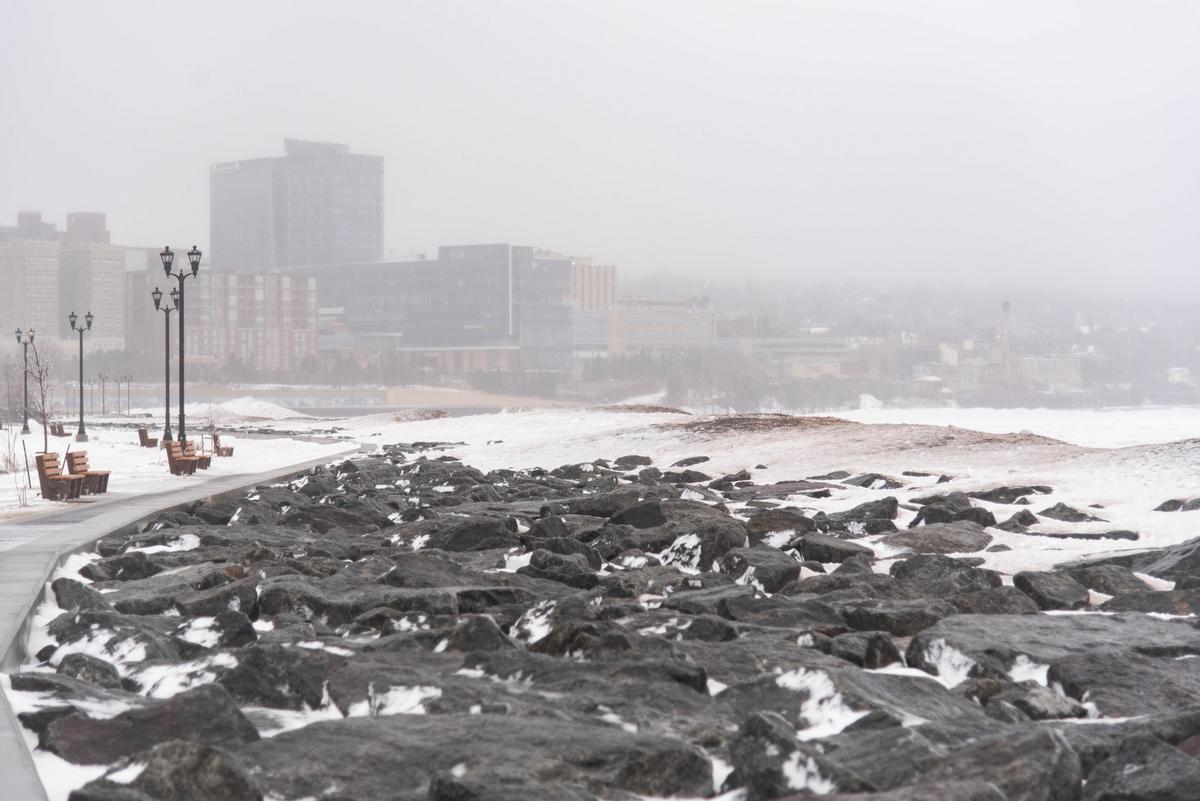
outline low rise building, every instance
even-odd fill
[[[610,327],[609,350],[610,354],[649,353],[712,348],[715,343],[715,316],[708,304],[698,301],[684,301],[623,298],[610,308]]]
[[[348,342],[352,351],[446,373],[487,372],[561,373],[571,369],[574,269],[572,258],[505,243],[500,244],[440,246],[436,259],[336,265],[314,269],[322,308],[338,308],[338,337],[326,336],[324,341],[344,352]]]
[[[317,357],[318,351],[318,316],[316,278],[310,275],[276,272],[212,272],[202,275],[187,291],[185,298],[187,351],[219,367],[279,375],[293,373]]]
[[[752,359],[767,369],[768,375],[777,380],[805,380],[825,378],[841,378],[846,372],[846,366],[852,357],[849,340],[843,337],[815,334],[799,334],[790,336],[746,336],[722,338],[722,345]]]

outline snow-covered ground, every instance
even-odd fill
[[[711,458],[698,468],[713,476],[749,469],[758,484],[797,479],[838,470],[899,475],[905,471],[928,472],[935,477],[904,479],[911,489],[890,493],[847,486],[824,501],[798,497],[793,503],[812,510],[836,511],[892,493],[903,499],[923,492],[986,489],[1001,485],[1031,484],[1052,486],[1054,493],[1033,498],[1033,512],[1062,501],[1079,509],[1099,503],[1107,523],[1061,524],[1046,521],[1045,531],[1106,531],[1126,528],[1140,533],[1138,542],[1052,539],[989,530],[997,543],[1011,546],[1013,551],[983,554],[989,566],[1007,573],[1044,567],[1084,554],[1127,548],[1163,547],[1200,535],[1200,519],[1187,513],[1171,514],[1151,511],[1165,499],[1200,497],[1200,438],[1200,422],[1196,409],[1135,409],[1106,412],[1022,410],[1008,426],[1002,421],[1009,410],[989,410],[991,423],[984,432],[940,425],[840,423],[710,435],[695,433],[687,428],[696,418],[678,414],[548,409],[395,423],[386,414],[338,421],[345,434],[365,443],[429,440],[457,443],[445,451],[481,469],[554,466],[633,453],[651,456],[660,467],[697,454]],[[960,409],[925,410],[928,421],[943,413],[952,421]],[[982,503],[1003,520],[1015,509]],[[1115,440],[1133,443],[1119,448],[1099,446]],[[905,526],[913,513],[903,511],[897,525]],[[951,482],[934,486],[938,475],[951,475]],[[1075,441],[1048,438],[1055,433]]]
[[[214,419],[219,425],[254,420],[282,420],[292,418],[305,418],[310,416],[275,403],[249,396],[219,403],[187,403],[185,407],[186,415],[193,420]],[[141,407],[130,410],[129,415],[148,415],[152,420],[163,421],[163,407]],[[173,409],[173,417],[178,414],[177,404]]]
[[[445,452],[481,469],[556,466],[630,454],[648,455],[662,469],[685,457],[708,456],[697,468],[714,477],[746,468],[758,485],[840,471],[883,473],[904,482],[903,489],[883,490],[841,485],[827,500],[795,495],[789,503],[811,510],[837,511],[891,494],[905,501],[924,493],[987,489],[1002,485],[1049,485],[1052,494],[1032,496],[1032,512],[1062,502],[1106,518],[1104,523],[1068,524],[1045,520],[1039,530],[1069,532],[1138,531],[1139,541],[1055,539],[988,529],[994,543],[1010,546],[1010,551],[972,553],[1008,576],[1022,569],[1042,569],[1081,555],[1124,548],[1141,549],[1175,544],[1200,534],[1200,513],[1158,513],[1151,510],[1166,499],[1200,497],[1200,409],[1138,409],[1091,412],[1044,410],[865,410],[846,415],[865,422],[824,418],[749,419],[732,423],[663,412],[551,409],[419,420],[387,413],[333,420],[304,417],[245,398],[224,412],[259,427],[291,432],[277,438],[221,437],[237,448],[235,458],[214,460],[213,471],[251,473],[341,451],[358,444],[433,441],[450,443]],[[183,478],[170,477],[161,451],[139,448],[135,432],[97,429],[87,447],[94,464],[114,470],[114,488],[151,492]],[[34,751],[42,776],[51,778],[50,797],[59,798],[104,770],[73,767],[50,754]],[[166,676],[155,695],[165,697],[204,678],[206,665],[196,665],[190,676]],[[17,711],[33,709],[53,701],[4,688]],[[50,600],[36,611],[33,645],[58,610]],[[318,443],[295,437],[294,433],[326,434],[333,429],[335,442]],[[1003,520],[1018,507],[977,502]],[[58,573],[75,576],[87,555],[76,555]],[[894,554],[872,538],[882,571]],[[915,513],[902,508],[897,524],[903,529]],[[12,500],[11,490],[0,490],[0,509]],[[133,658],[121,671],[140,669]],[[928,476],[903,476],[904,471],[921,471]],[[94,715],[115,714],[121,710],[97,710]],[[315,716],[293,722],[302,726]]]
[[[843,415],[864,422],[820,423],[828,418],[765,430],[732,430],[717,434],[694,431],[695,417],[671,413],[584,409],[546,409],[417,420],[391,413],[334,419],[308,417],[251,397],[219,405],[212,413],[199,405],[192,415],[197,425],[205,414],[218,418],[227,431],[221,441],[236,446],[235,459],[214,459],[210,474],[252,473],[316,458],[357,445],[429,440],[453,443],[446,451],[481,469],[555,466],[634,453],[651,456],[660,467],[689,456],[710,456],[701,469],[713,476],[749,468],[758,484],[797,479],[839,470],[896,474],[911,470],[954,477],[937,491],[985,489],[1002,484],[1042,484],[1054,487],[1054,495],[1036,497],[1037,510],[1061,501],[1079,507],[1100,503],[1110,524],[1064,525],[1063,530],[1133,529],[1141,535],[1138,543],[1044,539],[993,531],[998,542],[1015,547],[1013,552],[986,555],[992,565],[1006,571],[1029,559],[1037,562],[1120,546],[1155,547],[1180,541],[1198,533],[1192,515],[1155,513],[1150,510],[1166,499],[1200,497],[1200,438],[1200,410],[1190,408],[1141,408],[1104,411],[959,409],[861,410]],[[162,450],[139,448],[134,431],[94,428],[86,446],[52,437],[52,448],[85,447],[95,468],[113,470],[113,491],[155,491],[192,478],[169,476]],[[798,506],[832,511],[880,496],[878,491],[848,487],[826,500],[797,499]],[[19,513],[14,488],[20,476],[0,477],[0,516]],[[236,435],[239,423],[288,433],[272,439]],[[326,435],[332,430],[338,442],[307,442],[291,434]],[[40,431],[26,438],[31,460],[41,441]],[[905,479],[914,489],[935,479]],[[31,509],[47,504],[30,492]]]
[[[139,494],[160,492],[208,478],[239,474],[255,474],[339,453],[353,447],[353,443],[345,441],[307,441],[290,437],[255,437],[229,432],[222,435],[221,444],[235,447],[233,458],[213,458],[211,467],[192,476],[172,476],[168,470],[166,452],[160,448],[140,447],[136,429],[93,426],[88,427],[89,442],[76,444],[73,437],[49,437],[49,447],[62,457],[65,452],[85,450],[92,469],[111,471],[109,494]],[[35,455],[42,451],[44,442],[40,426],[31,423],[31,434],[22,437],[16,432],[0,431],[0,446],[12,455],[18,470],[0,476],[0,523],[64,506],[61,502],[43,500],[39,495]],[[18,546],[23,540],[5,539],[0,544],[0,550]],[[161,433],[161,425],[149,425],[150,435],[157,438]],[[198,441],[198,432],[189,429],[190,436]],[[75,426],[67,425],[66,430],[73,435]]]
[[[418,420],[388,413],[337,419],[289,418],[276,424],[290,431],[337,432],[337,436],[363,445],[432,440],[453,443],[446,451],[481,469],[555,466],[634,453],[651,456],[660,467],[693,455],[711,457],[700,469],[713,476],[749,469],[758,484],[795,479],[841,470],[899,475],[906,470],[953,476],[952,482],[936,486],[937,491],[988,489],[1002,484],[1039,484],[1054,487],[1054,494],[1035,497],[1033,512],[1061,501],[1078,508],[1099,504],[1107,523],[1042,525],[1046,531],[1104,531],[1126,528],[1140,533],[1139,541],[1062,540],[991,531],[997,543],[1011,546],[1013,551],[984,554],[989,566],[1005,572],[1042,567],[1083,554],[1126,548],[1162,547],[1196,536],[1199,520],[1192,515],[1152,512],[1164,499],[1200,497],[1200,438],[1200,409],[1145,407],[1105,411],[960,409],[860,410],[844,415],[870,422],[819,423],[829,418],[766,430],[699,433],[688,427],[697,417],[663,412],[620,411],[608,409],[547,409]],[[836,511],[888,493],[845,486],[829,499],[796,498],[794,504],[813,510]],[[903,500],[934,486],[935,478],[905,478],[910,489],[895,492]],[[269,446],[278,453],[289,452],[299,444],[279,441]],[[1011,514],[1013,507],[994,508],[999,520]],[[912,512],[903,512],[898,525],[905,525]]]
[[[1002,409],[982,408],[866,408],[833,414],[839,417],[865,423],[899,423],[930,425],[948,425],[995,433],[1013,433],[1025,430],[1078,444],[1097,447],[1119,447],[1200,437],[1200,407],[1139,407],[1090,410],[1027,408]]]

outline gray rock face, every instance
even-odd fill
[[[820,744],[830,761],[864,779],[882,791],[888,791],[918,782],[918,765],[947,753],[949,749],[931,739],[920,731],[922,727],[904,726],[888,714],[880,718],[881,725],[869,728],[861,726],[877,713],[872,713],[836,735],[821,740]]]
[[[766,801],[787,795],[796,790],[873,790],[873,785],[824,757],[819,750],[798,739],[795,730],[782,716],[769,712],[752,714],[742,725],[729,749],[735,773],[734,786],[745,787],[747,801]]]
[[[1096,766],[1114,754],[1128,738],[1140,735],[1150,735],[1168,744],[1186,748],[1200,733],[1200,704],[1192,704],[1187,706],[1113,722],[1100,726],[1080,725],[1072,723],[1046,724],[1061,735],[1079,756],[1085,773],[1089,773]]]
[[[1195,798],[1197,789],[1200,785],[1200,761],[1148,734],[1140,734],[1129,738],[1106,760],[1090,771],[1084,797],[1085,801],[1188,801]]]
[[[767,592],[775,593],[799,577],[801,571],[800,564],[790,556],[774,548],[761,547],[737,548],[728,551],[720,560],[722,571],[748,581],[754,580]]]
[[[1036,525],[1041,521],[1032,513],[1025,509],[1017,511],[1007,519],[996,527],[1006,531],[1022,533],[1030,526]]]
[[[1117,594],[1100,606],[1103,611],[1155,613],[1186,616],[1196,614],[1200,609],[1200,589],[1165,591],[1145,590]]]
[[[1177,580],[1192,577],[1200,576],[1200,537],[1181,544],[1157,551],[1150,552],[1142,559],[1134,559],[1133,569],[1157,577]]]
[[[894,562],[888,572],[897,579],[910,585],[932,588],[935,593],[949,590],[955,592],[965,592],[1002,587],[1003,582],[999,574],[974,567],[966,561],[939,554],[919,554]]]
[[[732,790],[751,801],[803,796],[902,801],[1001,801],[1079,798],[1085,777],[1113,758],[1139,764],[1132,794],[1169,792],[1163,773],[1188,774],[1172,755],[1200,751],[1199,627],[1193,621],[1152,618],[1145,611],[1188,612],[1200,587],[1200,540],[1167,549],[1112,554],[1047,573],[1018,574],[1013,587],[984,565],[994,503],[1024,503],[1048,487],[1002,487],[970,497],[954,492],[924,497],[881,474],[859,473],[860,491],[824,478],[755,485],[745,470],[684,490],[695,474],[682,464],[666,475],[639,457],[485,473],[440,452],[438,443],[408,443],[312,472],[307,479],[164,514],[145,531],[102,539],[92,586],[63,579],[52,588],[65,612],[50,624],[40,670],[13,675],[13,690],[45,693],[48,700],[19,719],[47,747],[85,764],[147,765],[129,784],[100,779],[76,791],[75,801],[155,801],[278,798],[450,801],[629,801],[636,797],[705,797]],[[865,495],[879,499],[831,513],[787,507],[798,500]],[[148,697],[172,669],[206,685],[165,700]],[[1088,588],[1112,596],[1104,613],[1044,614],[1086,604]],[[1151,568],[1179,582],[1172,592],[1153,591],[1131,573]],[[1052,541],[1006,537],[1006,562]],[[1178,750],[1130,750],[1127,740],[1144,735]],[[1043,537],[1028,511],[1002,526]],[[916,527],[895,531],[899,506],[919,513]],[[130,710],[102,721],[88,712],[116,703]],[[1096,713],[1129,719],[1092,725],[1069,722]],[[196,548],[142,549],[175,543],[186,533],[200,543]],[[310,711],[313,723],[280,733]]]
[[[931,646],[940,641],[944,645],[932,648],[933,655],[946,645],[973,662],[972,670],[985,675],[1007,675],[1017,658],[1022,656],[1034,663],[1049,665],[1072,656],[1084,657],[1107,652],[1123,652],[1155,657],[1173,657],[1200,654],[1200,631],[1184,622],[1159,620],[1138,615],[957,615],[945,618],[913,638],[906,652],[907,664],[933,672],[937,670],[936,660],[931,657]]]
[[[67,801],[161,801],[140,791],[122,784],[111,782],[105,779],[101,779],[90,782],[81,788],[72,791]]]
[[[162,801],[262,801],[263,796],[253,779],[239,766],[232,755],[225,750],[189,741],[172,741],[157,746],[149,752],[143,769],[129,785],[128,789]]]
[[[720,695],[722,702],[733,705],[744,714],[752,712],[778,712],[800,733],[825,725],[824,707],[835,695],[851,716],[864,720],[871,713],[879,713],[896,725],[918,718],[933,723],[952,723],[969,728],[975,736],[995,730],[995,724],[987,718],[976,704],[952,692],[929,678],[889,673],[876,673],[855,669],[843,661],[826,657],[823,664],[797,668],[775,675],[761,676],[732,685]]]
[[[1200,657],[1153,657],[1134,652],[1101,652],[1058,659],[1051,663],[1048,674],[1049,680],[1061,685],[1069,697],[1086,701],[1106,716],[1117,717],[1136,716],[1148,710],[1167,710],[1191,704],[1200,696]]]
[[[463,765],[464,775],[487,786],[503,785],[514,779],[537,777],[538,783],[588,786],[606,794],[621,791],[659,797],[674,795],[700,796],[711,791],[712,774],[708,759],[698,749],[677,741],[631,733],[605,725],[586,726],[550,718],[528,718],[493,715],[450,714],[446,715],[395,715],[316,724],[252,744],[238,751],[237,757],[265,790],[287,798],[317,797],[335,783],[347,798],[425,800],[434,779]]]
[[[616,458],[613,463],[614,467],[623,470],[631,470],[638,467],[652,465],[652,458],[640,455],[626,455]]]
[[[749,518],[746,525],[748,533],[752,541],[760,542],[767,533],[780,531],[798,534],[816,530],[816,526],[812,519],[804,514],[799,510],[782,508],[755,511]]]
[[[973,522],[981,526],[991,526],[997,524],[994,515],[986,509],[972,506],[968,496],[960,491],[931,497],[920,509],[914,520],[910,522],[909,529],[924,524],[937,524],[964,521]]]
[[[52,582],[51,587],[59,606],[65,611],[86,610],[111,610],[111,604],[97,591],[75,580],[67,578],[58,578]]]
[[[561,554],[542,549],[533,551],[528,565],[517,570],[521,574],[553,581],[580,589],[589,589],[598,585],[599,579],[583,553]]]
[[[1053,491],[1051,487],[1039,485],[1031,486],[1006,486],[983,491],[976,491],[968,493],[969,497],[994,503],[1005,504],[1012,504],[1029,495],[1049,494]]]
[[[996,704],[1010,705],[1031,720],[1043,720],[1067,718],[1081,718],[1086,716],[1088,710],[1080,704],[1032,681],[1027,681],[1012,686],[991,697],[987,703],[989,710]]]
[[[895,644],[887,633],[878,631],[863,631],[859,632],[850,632],[833,638],[830,653],[860,667],[871,669],[881,668],[901,661],[901,656]]]
[[[884,538],[883,543],[894,548],[904,548],[916,553],[950,554],[975,552],[985,549],[993,539],[978,524],[970,522],[955,522],[942,524],[931,524],[890,535]]]
[[[1031,597],[1015,587],[999,587],[966,592],[952,596],[947,600],[962,614],[1005,614],[1035,614],[1039,612],[1039,607]]]
[[[437,547],[450,552],[485,550],[493,548],[508,548],[519,544],[519,539],[507,520],[493,517],[478,516],[452,523],[438,532],[435,541]]]
[[[294,648],[259,642],[240,650],[237,665],[221,674],[217,680],[235,699],[244,704],[285,709],[317,708],[322,706],[325,682],[346,663],[346,657],[323,650]]]
[[[838,604],[837,608],[850,626],[861,631],[885,631],[893,635],[904,637],[911,636],[928,628],[947,616],[957,614],[958,610],[953,604],[944,601],[930,600],[899,601],[887,600],[862,600]]]
[[[854,542],[816,533],[809,533],[801,537],[799,549],[803,558],[810,561],[830,563],[841,563],[852,557],[859,555],[874,558],[874,551],[868,547]]]
[[[133,755],[168,740],[183,739],[210,745],[236,747],[258,740],[258,733],[236,706],[228,693],[219,686],[210,684],[186,691],[158,704],[128,711],[109,719],[92,719],[73,714],[49,724],[39,746],[73,763],[93,765],[109,764],[120,758]]]
[[[95,657],[82,653],[77,652],[66,655],[60,662],[57,669],[59,673],[96,686],[112,689],[122,689],[123,685],[119,674],[113,665]]]
[[[890,490],[902,488],[903,483],[887,476],[875,473],[869,473],[843,479],[843,483],[850,485],[872,489]]]
[[[651,499],[634,505],[621,510],[611,516],[608,520],[615,524],[627,524],[639,529],[646,528],[651,528],[665,524],[667,519],[660,501],[656,499]]]
[[[1082,771],[1079,758],[1063,738],[1050,731],[1037,731],[1028,734],[982,740],[945,756],[935,758],[923,766],[922,775],[929,780],[951,781],[967,776],[992,783],[1009,801],[1075,801],[1081,797]]]
[[[893,521],[898,514],[899,502],[893,495],[878,500],[866,502],[847,510],[830,514],[825,517],[830,526],[844,530],[852,524],[866,526],[875,521]]]
[[[1082,567],[1067,571],[1068,575],[1087,588],[1105,594],[1114,596],[1129,593],[1143,592],[1149,589],[1145,582],[1135,576],[1129,569],[1116,565],[1099,565],[1091,567]]]
[[[1061,502],[1051,507],[1041,510],[1038,514],[1042,516],[1066,522],[1104,522],[1103,519],[1070,507]]]
[[[103,558],[81,569],[79,574],[92,581],[125,581],[146,578],[159,572],[163,569],[153,562],[144,552],[133,551]]]
[[[1017,573],[1013,578],[1013,585],[1034,600],[1041,610],[1068,610],[1081,609],[1087,605],[1089,597],[1088,590],[1068,575],[1060,573],[1027,571]]]
[[[825,801],[1008,801],[1007,797],[992,783],[969,781],[952,781],[939,783],[914,785],[880,793],[863,794],[857,793],[844,794],[838,793],[824,796]]]

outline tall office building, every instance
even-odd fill
[[[285,139],[285,155],[214,164],[210,170],[210,233],[211,263],[215,269],[243,271],[276,270],[333,264],[379,261],[383,251],[383,158],[376,156],[350,153],[348,145]]]
[[[110,244],[110,234],[106,226],[106,215],[102,212],[73,212],[67,214],[67,227],[63,238],[65,242],[76,243]]]
[[[74,337],[66,317],[73,311],[81,318],[89,311],[94,314],[94,324],[89,335],[91,346],[99,350],[119,350],[125,347],[125,274],[126,256],[123,248],[115,245],[86,242],[63,242],[59,248],[58,279],[58,319],[60,335],[66,338]]]
[[[43,341],[53,341],[60,334],[59,309],[59,242],[21,238],[0,243],[0,283],[5,289],[4,301],[0,305],[0,330],[9,333],[19,327],[26,330],[32,326]]]
[[[35,211],[23,211],[17,213],[17,224],[14,232],[14,236],[21,239],[45,241],[58,241],[62,239],[62,235],[55,224],[43,220],[41,212]]]
[[[0,243],[0,284],[8,291],[0,308],[0,320],[8,329],[34,327],[43,342],[74,337],[67,321],[68,312],[75,310],[80,317],[92,310],[95,321],[90,339],[98,349],[121,349],[125,341],[125,250],[111,243],[103,212],[76,212],[68,214],[66,231],[43,219],[40,212],[26,211],[18,214],[16,227],[5,229],[8,238]]]
[[[124,299],[124,316],[126,349],[139,354],[153,354],[161,358],[165,346],[164,315],[154,309],[151,292],[157,288],[166,294],[169,305],[169,291],[175,284],[174,279],[169,282],[164,276],[160,256],[160,247],[124,247],[125,260],[124,277],[125,286]]]

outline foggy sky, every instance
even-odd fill
[[[1197,292],[1200,194],[1200,5],[1182,2],[969,2],[744,2],[354,2],[22,2],[2,0],[0,13],[0,224],[12,225],[18,210],[39,209],[60,225],[69,210],[106,210],[115,243],[207,247],[209,163],[281,153],[284,136],[338,141],[385,158],[386,253],[399,259],[447,243],[508,241],[591,255],[624,270],[790,278],[819,274],[984,281],[1086,281],[1086,286]]]

